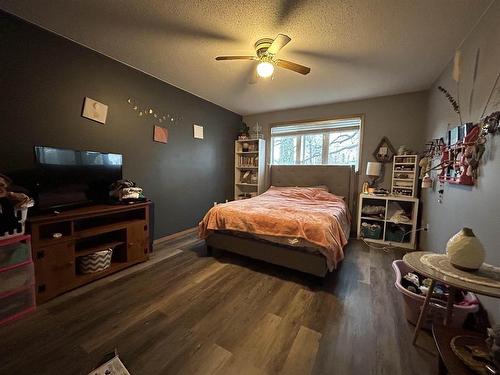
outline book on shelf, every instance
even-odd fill
[[[239,158],[239,162],[238,160],[239,167],[258,167],[258,156],[246,156],[240,155]]]

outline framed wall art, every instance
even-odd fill
[[[82,113],[82,117],[84,117],[97,122],[104,124],[106,123],[106,121],[108,110],[108,106],[95,100],[85,96],[84,103]]]
[[[373,155],[376,161],[383,163],[391,162],[395,153],[396,153],[394,148],[390,142],[387,137],[384,136],[381,140],[373,153]]]
[[[153,139],[155,142],[164,143],[166,144],[168,141],[168,129],[156,125],[155,124],[154,129]]]

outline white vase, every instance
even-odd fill
[[[463,228],[463,229],[450,238],[446,247],[446,251],[451,264],[457,268],[468,271],[474,271],[480,268],[484,261],[485,257],[485,250],[481,243],[470,228]]]

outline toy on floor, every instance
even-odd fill
[[[401,280],[401,285],[409,291],[418,295],[426,296],[427,294],[432,280],[416,272],[408,272]],[[473,294],[463,290],[457,290],[454,301],[455,304],[467,306],[480,304],[477,297]],[[449,288],[445,285],[437,282],[434,287],[432,297],[446,302],[449,294]]]

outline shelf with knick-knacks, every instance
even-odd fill
[[[235,200],[252,198],[262,193],[264,189],[265,169],[265,140],[261,139],[245,139],[235,141],[235,175],[234,196]]]
[[[411,197],[416,197],[416,192],[418,177],[418,155],[395,155],[393,159],[392,184],[391,193],[395,195]]]

